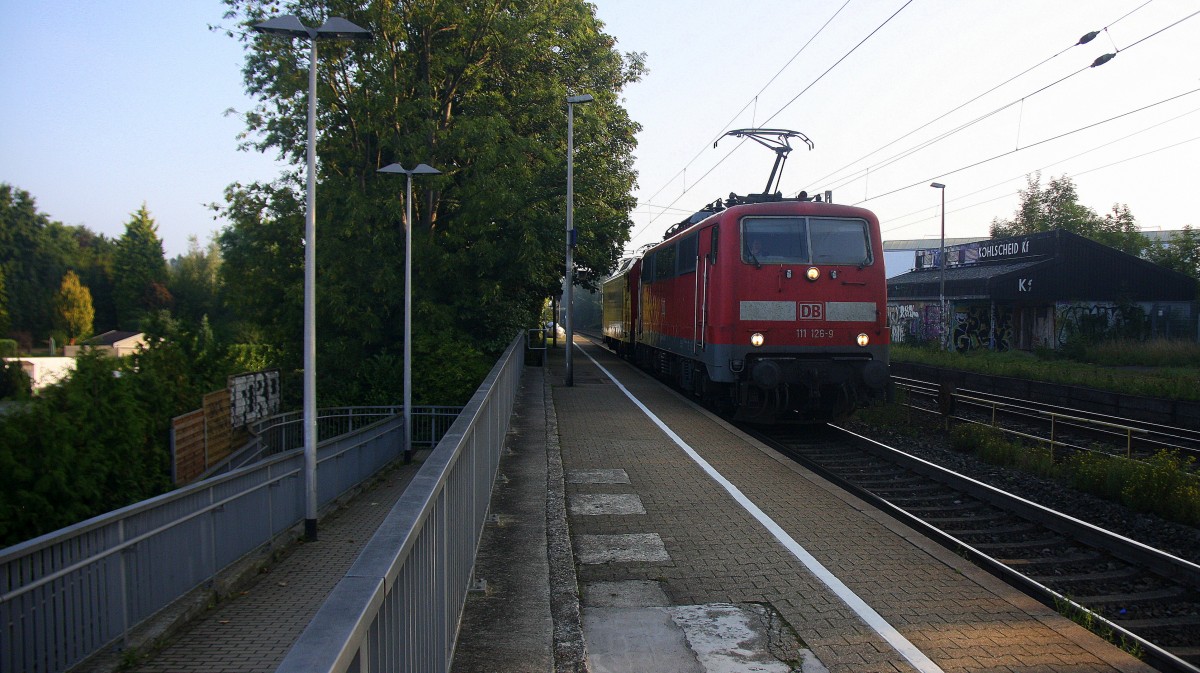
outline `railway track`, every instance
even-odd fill
[[[964,389],[952,392],[952,414],[959,420],[994,425],[1025,436],[1043,440],[1070,451],[1093,450],[1134,458],[1145,458],[1164,450],[1192,456],[1200,460],[1200,431],[1080,410]],[[908,403],[915,408],[938,412],[945,401],[937,383],[902,377],[893,377],[896,386],[908,393]]]
[[[1160,670],[1200,673],[1200,566],[1016,496],[833,425],[820,428],[775,428],[768,431],[746,430],[797,461],[888,512],[1101,635],[1143,657]]]

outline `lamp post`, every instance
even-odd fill
[[[564,300],[563,309],[565,320],[565,386],[573,386],[572,352],[573,348],[573,251],[575,243],[575,232],[573,220],[573,106],[595,100],[590,93],[567,97],[568,111],[568,133],[566,227],[566,264],[564,286]]]
[[[412,337],[411,323],[412,277],[412,175],[439,174],[439,170],[422,163],[411,169],[406,169],[398,163],[394,163],[378,170],[382,173],[402,173],[407,175],[405,229],[405,280],[404,303],[404,352],[403,397],[404,449],[405,462],[410,462],[412,458],[411,401],[412,386],[411,381]]]
[[[315,175],[317,48],[318,40],[342,39],[371,40],[371,32],[339,17],[330,17],[318,28],[308,28],[295,15],[285,15],[251,26],[258,33],[309,39],[310,50],[307,125],[307,167],[304,282],[303,409],[305,470],[305,538],[311,541],[317,540],[316,433],[315,332],[315,203],[316,181]]]
[[[940,320],[940,339],[942,349],[948,349],[948,317],[946,313],[945,286],[945,269],[946,265],[945,252],[945,184],[934,182],[929,185],[941,191],[941,235],[939,263],[940,288],[939,292]]]

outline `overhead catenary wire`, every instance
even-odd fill
[[[1097,58],[1093,63],[1080,69],[1025,96],[964,124],[957,128],[890,158],[883,163],[869,166],[867,170],[874,170],[890,165],[899,159],[908,157],[920,150],[925,148],[989,117],[1001,111],[1063,82],[1085,71],[1103,64],[1115,57],[1117,53],[1112,53]],[[1054,138],[1046,139],[1032,144],[1017,147],[1011,151],[1003,153],[981,161],[934,177],[940,177],[964,170],[1056,139],[1064,136],[1058,136]],[[1119,51],[1125,51],[1183,22],[1200,14],[1200,9],[1184,17],[1137,40]],[[880,194],[867,197],[856,203],[862,203],[877,198],[890,195],[900,191],[918,186],[929,180],[922,180],[909,185]],[[1096,124],[1103,123],[1174,99],[1174,97],[1164,101],[1105,120]],[[838,184],[821,189],[838,189],[854,182],[859,178],[850,178]],[[1103,31],[1094,31],[1080,39],[1089,41]],[[1089,128],[1095,125],[1090,125],[1062,135],[1067,135]],[[1147,4],[1144,4],[1121,17],[1123,19]],[[1117,23],[1112,21],[1109,26]],[[1101,30],[1108,30],[1107,26]]]
[[[1152,2],[1154,0],[1147,0],[1143,4],[1107,24],[1104,28],[1084,34],[1073,44],[1046,58],[1032,66],[960,104],[931,120],[920,125],[895,139],[835,170],[813,181],[815,183],[822,183],[848,168],[910,136],[932,125],[968,105],[1058,58],[1076,47],[1088,44],[1101,32],[1106,32],[1110,28]],[[863,168],[863,174],[872,169],[878,169],[877,164]],[[1045,87],[1025,96],[1029,98],[1049,87]],[[1087,69],[1086,67],[1067,77],[1073,76]],[[995,114],[998,110],[987,115]]]
[[[672,183],[682,175],[686,176],[686,171],[708,148],[715,141],[720,139],[723,135],[744,112],[753,105],[757,114],[757,100],[783,72],[788,68],[849,4],[852,0],[846,0],[808,40],[776,72],[750,100],[738,110],[713,138],[707,141],[693,157],[686,163],[682,169],[671,176],[664,184],[646,200],[651,202]]]
[[[1128,157],[1121,158],[1121,160],[1113,161],[1105,164],[1075,173],[1063,174],[1067,178],[1079,178],[1080,175],[1086,175],[1089,173],[1095,173],[1099,170],[1116,166],[1145,157],[1158,154],[1160,152],[1177,148],[1182,145],[1186,145],[1200,140],[1200,136],[1196,136],[1179,142],[1163,146],[1157,149],[1145,151],[1140,154]],[[1020,191],[1001,194],[997,197],[993,197],[974,203],[962,206],[958,208],[947,210],[947,214],[952,214],[952,212],[959,212],[976,208],[981,205],[1020,195]],[[886,231],[888,233],[896,232],[896,230],[917,226],[917,224],[922,224],[925,220],[919,220],[915,222],[910,222],[893,227],[888,227]],[[960,200],[978,193],[988,191],[1004,182],[977,190],[954,200]],[[911,211],[910,214],[902,216],[899,218],[909,217],[917,213]],[[1012,181],[1013,179],[1003,181],[1006,182]],[[927,211],[933,209],[923,209]],[[1054,167],[1054,164],[1049,165]]]
[[[963,194],[947,201],[953,203],[1009,183],[1026,176],[1031,172],[1040,172],[1152,130],[1183,118],[1200,112],[1200,108],[1195,108],[1189,111],[1151,125],[1134,132],[1045,165],[1038,168],[1000,181],[985,187]],[[1070,175],[1076,176],[1084,175],[1095,171],[1179,146],[1200,139],[1200,136],[1162,147],[1098,167],[1076,172]],[[953,210],[948,212],[957,212],[971,208],[996,200],[1009,197],[1019,192],[1010,192],[1005,194]],[[891,218],[892,222],[900,221],[929,210],[936,210],[937,206],[932,206]],[[921,220],[889,227],[886,231],[893,231],[919,224]]]
[[[828,68],[818,77],[770,116],[761,122],[761,124],[767,124],[791,105],[813,86],[827,75],[847,58],[856,51],[872,37],[877,34],[880,30],[893,20],[898,14],[911,4],[913,0],[907,0],[904,4],[886,19],[848,51],[832,65]],[[724,155],[702,175],[700,179],[693,182],[693,187],[701,182],[719,166],[745,142],[743,138],[739,143],[732,148],[729,152]],[[658,216],[653,216],[650,221],[631,236],[631,241],[645,231],[648,227],[654,223],[661,214]],[[672,201],[662,208],[669,208],[675,204],[687,192],[685,191],[676,196]],[[805,48],[829,23],[833,17],[822,26],[816,35],[805,44]],[[848,4],[849,0],[833,15],[835,16]],[[665,186],[651,197],[651,200],[666,187]],[[672,181],[680,174],[678,173],[670,179]],[[758,93],[760,94],[765,91],[766,87]],[[745,110],[744,106],[738,114]],[[732,123],[732,119],[725,127]],[[719,139],[721,135],[716,136]],[[771,81],[775,81],[773,77]],[[695,161],[694,157],[691,161]],[[792,62],[789,59],[789,64]],[[794,60],[795,56],[791,59]],[[758,94],[756,94],[756,99]]]
[[[1029,144],[1024,147],[1004,152],[976,162],[931,176],[881,194],[869,197],[855,203],[857,205],[927,183],[934,180],[985,164],[1003,157],[1075,134],[1130,115],[1135,114],[1200,91],[1200,87],[1139,108],[1125,112],[1091,124],[1086,125],[1064,133]]]
[[[1091,42],[1098,35],[1148,5],[1151,0],[1147,0],[1099,30],[1086,34],[1075,43],[1014,76],[959,105],[947,112],[903,135],[828,175],[824,179],[836,174],[937,122],[956,111],[1069,51],[1074,47]],[[871,170],[888,165],[908,156],[965,128],[971,123],[976,123],[999,112],[1080,74],[1085,70],[1102,65],[1112,58],[1113,54],[1107,59],[1099,59],[1004,106],[954,130],[888,158],[885,163],[874,165],[860,172],[865,176],[867,170]],[[1116,119],[1159,105],[1175,98],[1171,98],[1140,108],[1059,135],[1022,146],[1018,145],[1014,150],[996,155],[952,170],[940,175],[947,175],[969,169],[1017,152],[1044,144]],[[797,100],[831,70],[842,62],[865,42],[904,9],[910,3],[906,3],[865,38],[844,55],[819,77],[802,90],[772,115],[763,120],[762,124],[768,123]],[[1125,51],[1152,38],[1200,13],[1196,11],[1136,40],[1118,51]],[[638,230],[634,237],[639,236],[667,209],[676,210],[672,208],[684,194],[680,194],[666,206],[646,206],[660,209],[660,213]],[[730,157],[732,151],[723,156],[698,179],[693,180],[690,188],[698,185]],[[863,199],[859,204],[923,184],[928,181],[923,180],[918,182]],[[851,179],[836,187],[841,187],[855,180]],[[1193,92],[1185,92],[1182,96]]]

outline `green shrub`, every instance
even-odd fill
[[[1127,480],[1128,461],[1117,457],[1095,452],[1081,452],[1070,457],[1065,463],[1070,484],[1078,490],[1117,502],[1121,501],[1121,494]]]
[[[1165,450],[1146,460],[1130,460],[1123,457],[1088,453],[1072,457],[1068,464],[1072,484],[1078,489],[1122,503],[1132,509],[1157,515],[1170,520],[1190,525],[1200,524],[1200,479],[1193,471],[1196,459]]]
[[[24,370],[19,361],[12,361],[0,363],[0,399],[26,400],[32,395],[32,382],[28,374]]]
[[[1054,477],[1057,472],[1051,453],[1048,449],[1039,446],[1031,447],[1011,440],[1001,431],[993,427],[969,423],[956,426],[951,430],[951,444],[956,449],[973,453],[982,460],[997,465],[1014,467],[1030,473],[1045,477]]]
[[[18,341],[11,339],[0,339],[0,357],[17,357],[19,353],[18,348]]]
[[[1191,524],[1200,523],[1200,480],[1190,471],[1194,466],[1194,457],[1183,458],[1176,452],[1161,451],[1147,461],[1136,463],[1121,493],[1123,502],[1134,509],[1154,513],[1169,519]]]

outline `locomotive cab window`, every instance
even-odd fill
[[[865,221],[857,219],[820,219],[814,218],[809,220],[808,224],[812,253],[812,262],[818,264],[839,264],[865,266],[871,265],[873,261],[868,229]]]
[[[805,218],[795,217],[747,217],[742,222],[742,257],[744,262],[756,265],[790,263],[808,263],[807,228]]]
[[[866,266],[873,263],[867,222],[859,219],[785,217],[747,217],[742,222],[742,261],[748,264],[830,264]]]

